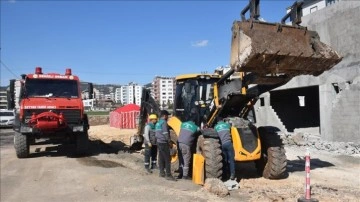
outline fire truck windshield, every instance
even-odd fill
[[[26,79],[23,93],[23,97],[55,97],[74,98],[78,98],[79,96],[78,88],[78,84],[76,80],[68,80],[46,79]]]

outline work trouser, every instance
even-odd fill
[[[156,166],[157,160],[157,147],[156,145],[152,145],[152,147],[149,147],[148,144],[145,144],[145,161],[144,159],[145,168],[149,169],[150,167],[150,158],[151,160],[151,168],[154,168]]]
[[[185,176],[183,177],[188,176],[189,170],[190,161],[191,157],[191,150],[190,146],[187,145],[182,143],[179,143],[178,146],[180,151],[179,155],[180,167],[180,175]]]
[[[170,155],[170,151],[169,144],[167,143],[158,143],[159,157],[159,166],[160,174],[165,174],[165,172],[167,176],[171,175],[171,168]],[[164,173],[164,169],[165,167],[165,171]]]
[[[223,144],[222,145],[222,151],[224,159],[223,162],[223,172],[224,174],[228,173],[228,168],[230,168],[230,174],[234,176],[235,176],[235,163],[234,158],[235,154],[234,153],[234,149],[231,141],[230,141]]]

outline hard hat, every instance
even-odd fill
[[[150,121],[152,119],[157,119],[157,115],[155,114],[150,114],[149,117]]]

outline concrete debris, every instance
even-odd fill
[[[286,134],[284,133],[280,134],[279,134],[282,139],[284,145],[313,148],[319,150],[323,150],[331,152],[336,154],[343,155],[353,155],[360,154],[360,144],[357,144],[353,142],[333,142],[325,141],[321,140],[320,136],[316,135],[313,135],[309,133],[292,133],[294,134],[288,133]]]
[[[232,180],[230,179],[224,182],[225,187],[226,186],[229,191],[238,189],[240,188],[239,184],[236,180]]]
[[[224,197],[228,195],[229,195],[229,191],[227,187],[220,179],[214,178],[207,178],[205,181],[205,183],[203,189],[209,192],[218,195],[216,196]]]

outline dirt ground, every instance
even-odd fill
[[[216,196],[203,190],[202,186],[196,185],[189,181],[180,180],[176,182],[171,182],[158,177],[158,172],[149,175],[144,172],[143,165],[143,155],[139,152],[129,152],[127,148],[130,138],[137,130],[121,130],[104,125],[99,126],[92,126],[89,132],[91,143],[88,156],[74,156],[72,152],[74,144],[51,145],[46,143],[37,143],[31,146],[31,158],[21,159],[16,158],[12,140],[14,133],[10,130],[1,130],[0,136],[1,140],[0,154],[1,168],[0,186],[1,190],[1,201],[146,201],[294,201],[304,195],[304,183],[305,179],[304,160],[305,149],[297,147],[286,147],[288,162],[288,178],[280,180],[267,180],[258,176],[252,163],[237,164],[237,175],[240,185],[240,189],[231,191],[229,196],[222,198]],[[311,173],[312,197],[322,201],[359,201],[360,195],[360,157],[338,156],[328,152],[315,150],[311,150]]]
[[[312,196],[322,201],[358,201],[360,196],[360,158],[348,156],[337,156],[325,151],[314,150],[310,150],[311,154],[312,172],[311,170]],[[305,182],[304,162],[305,148],[301,148],[294,146],[286,147],[288,162],[288,171],[289,175],[286,179],[278,180],[269,180],[258,177],[251,163],[243,164],[237,164],[237,168],[238,178],[241,178],[240,183],[240,193],[247,195],[250,201],[292,201],[304,195],[304,180]],[[90,132],[90,136],[95,139],[100,139],[106,143],[111,143],[112,140],[121,141],[128,145],[130,137],[137,132],[134,130],[125,129],[121,130],[105,126],[94,126]]]

